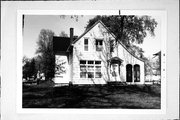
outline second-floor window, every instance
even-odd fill
[[[102,51],[103,41],[104,40],[98,39],[96,39],[96,51]]]
[[[86,37],[84,40],[84,51],[88,51],[88,39]]]

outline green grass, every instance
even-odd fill
[[[85,85],[87,86],[72,86],[52,87],[51,85],[47,85],[41,84],[42,85],[32,86],[23,86],[23,108],[108,108],[106,109],[111,108],[134,109],[160,109],[160,86],[158,85],[138,85],[118,86],[108,86],[106,85],[102,86],[98,85],[92,86]]]

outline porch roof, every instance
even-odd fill
[[[113,63],[122,63],[124,61],[118,57],[113,57],[109,59],[108,62]]]

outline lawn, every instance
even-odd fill
[[[105,86],[98,85],[94,85],[76,86],[78,85],[68,86],[54,87],[51,85],[47,85],[41,84],[39,85],[27,86],[23,86],[23,108],[107,108],[107,109],[111,108],[132,109],[160,109],[160,85],[137,85],[119,86],[115,86],[103,85]]]

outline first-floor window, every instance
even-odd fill
[[[101,78],[102,74],[101,76],[101,61],[95,61],[85,60],[87,61],[83,60],[80,60],[80,78]]]
[[[80,78],[86,78],[86,72],[80,72]]]
[[[92,64],[88,64],[88,70],[87,68],[88,73],[87,71],[88,75],[88,78],[94,78],[94,66]],[[89,62],[89,61],[88,60],[88,62]]]
[[[82,78],[86,78],[86,66],[85,65],[81,65],[80,68],[81,73],[80,71],[80,77]]]
[[[101,66],[95,66],[95,78],[101,78]]]
[[[136,82],[140,82],[140,65],[136,64],[135,66],[134,64],[134,81]]]

